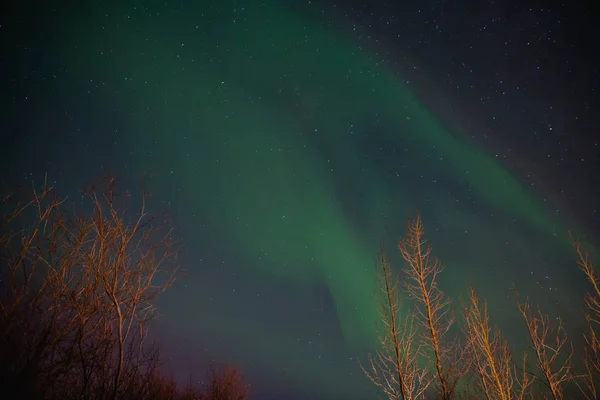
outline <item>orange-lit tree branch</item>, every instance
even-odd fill
[[[405,238],[398,243],[398,247],[403,258],[406,262],[405,273],[405,286],[408,293],[416,303],[416,317],[425,330],[420,336],[424,355],[430,359],[435,368],[438,384],[438,395],[441,400],[448,400],[455,397],[455,391],[459,381],[467,371],[466,350],[455,341],[446,339],[447,334],[453,323],[454,319],[450,312],[450,299],[438,288],[438,276],[443,270],[441,263],[431,255],[431,248],[423,238],[424,232],[421,218],[419,214],[415,219],[408,222],[408,231]]]
[[[149,320],[154,316],[153,298],[171,285],[178,269],[175,259],[177,249],[173,244],[170,229],[163,229],[145,214],[144,206],[131,222],[126,220],[125,209],[117,206],[117,196],[114,191],[114,179],[109,179],[97,190],[90,190],[91,213],[70,217],[60,211],[61,202],[52,193],[52,188],[45,186],[40,190],[31,190],[24,194],[2,195],[0,235],[1,252],[0,269],[0,356],[8,365],[2,375],[35,382],[35,387],[47,397],[65,398],[71,396],[86,399],[101,395],[107,399],[118,397],[118,392],[127,385],[123,378],[138,378],[150,354],[145,354],[143,344]]]
[[[535,355],[537,366],[542,375],[539,379],[546,386],[550,393],[551,399],[558,400],[564,398],[564,386],[574,379],[572,363],[573,351],[572,346],[568,341],[568,336],[559,317],[556,328],[553,327],[547,315],[544,315],[539,307],[536,313],[532,312],[528,300],[521,301],[517,292],[518,304],[518,308],[523,317],[527,327],[532,349]]]
[[[488,400],[503,400],[524,399],[533,380],[529,374],[524,374],[522,379],[518,379],[516,370],[512,363],[512,355],[507,342],[498,329],[493,329],[490,325],[490,320],[486,301],[480,299],[474,288],[470,287],[468,291],[468,303],[464,315],[466,326],[466,335],[470,347],[472,364],[479,379],[480,388]],[[526,353],[523,361],[526,362]]]
[[[586,347],[583,362],[585,373],[581,376],[582,384],[577,383],[583,395],[590,400],[598,398],[600,394],[598,388],[598,381],[600,378],[600,340],[599,336],[600,324],[600,278],[597,274],[588,253],[583,251],[579,242],[573,238],[572,243],[578,257],[578,266],[592,286],[592,290],[585,293],[585,301],[587,308],[586,319],[588,326],[588,333],[584,334],[585,346]]]
[[[361,364],[362,370],[371,381],[391,400],[412,400],[422,398],[432,378],[426,369],[419,367],[418,360],[420,346],[414,324],[414,316],[409,312],[402,318],[398,289],[399,284],[397,276],[393,276],[390,264],[382,247],[378,258],[377,279],[380,292],[380,304],[378,330],[380,347],[374,355],[369,355],[367,368]]]
[[[208,385],[206,389],[206,393],[202,397],[203,400],[243,400],[247,398],[249,391],[249,385],[244,382],[239,371],[230,365],[226,365],[221,367],[212,367],[209,372],[208,381]]]

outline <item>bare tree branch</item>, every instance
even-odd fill
[[[520,380],[516,368],[512,363],[512,355],[507,342],[502,336],[498,329],[493,329],[490,325],[490,319],[486,301],[480,299],[474,288],[470,287],[468,291],[468,297],[469,303],[464,312],[464,317],[466,324],[466,334],[470,349],[472,353],[471,358],[473,367],[479,379],[480,389],[487,399],[510,400],[516,399],[523,400],[529,393],[529,388],[534,378],[527,374],[522,375]],[[523,360],[526,361],[526,353]]]
[[[144,341],[149,321],[155,316],[154,298],[172,285],[179,267],[176,261],[178,248],[172,237],[172,230],[156,224],[146,213],[144,199],[140,211],[132,222],[126,221],[126,209],[114,192],[114,179],[107,179],[104,185],[85,194],[91,205],[91,214],[69,218],[60,210],[64,200],[55,196],[52,188],[45,185],[39,190],[34,187],[28,191],[2,196],[2,216],[0,230],[0,294],[0,356],[11,363],[3,373],[27,379],[35,378],[39,391],[51,399],[67,388],[81,398],[97,398],[116,399],[127,377],[132,378],[145,362]]]
[[[416,318],[425,330],[420,334],[422,354],[431,360],[435,368],[438,382],[438,394],[441,400],[449,400],[455,398],[455,391],[459,381],[468,370],[467,349],[456,341],[449,341],[446,336],[455,319],[450,312],[450,299],[438,288],[438,276],[443,270],[441,263],[431,255],[431,248],[423,238],[424,232],[421,218],[418,214],[415,219],[409,221],[406,237],[398,242],[398,247],[403,258],[406,262],[405,273],[405,288],[410,296],[416,303]]]
[[[420,344],[416,337],[417,333],[414,324],[414,317],[409,311],[403,319],[401,315],[402,310],[398,294],[398,277],[392,278],[391,267],[382,246],[378,259],[377,275],[380,292],[380,310],[378,327],[380,346],[375,355],[368,355],[369,369],[361,364],[361,369],[372,382],[384,392],[388,399],[393,400],[397,399],[408,400],[423,398],[425,393],[433,378],[425,368],[421,368],[418,363],[418,357],[420,353]]]
[[[591,291],[586,292],[584,299],[587,307],[587,311],[585,316],[588,327],[588,332],[584,334],[585,350],[583,361],[584,373],[578,376],[576,382],[582,394],[589,400],[596,399],[600,396],[600,392],[598,388],[598,383],[600,379],[600,340],[599,336],[600,328],[600,280],[591,261],[588,253],[584,252],[579,241],[571,237],[573,247],[578,257],[578,267],[585,275],[592,287]]]
[[[538,306],[537,313],[533,313],[527,299],[521,300],[515,289],[518,301],[518,308],[525,321],[531,343],[531,347],[536,357],[537,366],[541,373],[540,381],[546,386],[550,393],[552,399],[556,400],[563,399],[564,395],[564,386],[574,379],[572,362],[573,352],[572,344],[568,341],[568,336],[559,317],[555,328],[546,314],[545,316]]]

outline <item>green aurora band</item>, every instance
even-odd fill
[[[446,282],[461,282],[446,290],[453,295],[467,284],[467,275],[506,250],[496,238],[512,238],[516,254],[551,246],[568,255],[569,247],[565,224],[496,161],[481,150],[445,128],[411,92],[404,79],[352,40],[275,1],[262,6],[249,1],[236,3],[236,12],[198,5],[196,10],[160,10],[158,5],[130,15],[134,22],[121,23],[131,6],[119,3],[109,15],[100,9],[80,15],[76,26],[64,27],[63,54],[85,82],[87,68],[99,68],[108,83],[100,88],[128,129],[123,136],[132,155],[127,161],[136,168],[150,170],[151,176],[165,190],[162,196],[187,205],[173,210],[184,232],[206,230],[212,244],[234,251],[240,273],[255,281],[262,279],[295,287],[300,294],[319,284],[326,286],[334,300],[340,328],[347,343],[359,355],[375,344],[374,262],[379,241],[404,233],[404,219],[419,210],[424,214],[426,233],[434,244],[443,243],[443,231],[438,238],[426,225],[435,221],[441,230],[469,230],[469,235],[456,241],[488,243],[473,247],[468,259],[473,268],[456,265],[467,261],[439,244],[440,253],[449,255]],[[340,392],[336,383],[347,371],[342,368],[327,371],[327,378],[276,332],[249,319],[231,318],[218,310],[206,310],[204,318],[212,320],[213,335],[233,338],[242,327],[257,349],[270,347],[270,355],[233,343],[231,352],[263,361],[265,370],[275,370],[280,363],[273,354],[288,354],[286,363],[297,381]],[[378,163],[366,156],[365,132],[395,149],[394,164]],[[456,202],[447,186],[430,184],[424,190],[416,183],[433,177],[463,192],[469,191],[477,205],[488,213],[476,213],[469,205]],[[342,347],[331,347],[329,358],[343,357]],[[351,382],[344,390],[355,394],[360,383]],[[504,221],[514,217],[521,222],[520,229]],[[223,1],[218,8],[233,11],[233,5]],[[539,262],[533,255],[522,263]]]

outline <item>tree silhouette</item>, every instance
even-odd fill
[[[377,274],[380,293],[380,308],[379,312],[380,324],[378,324],[380,347],[375,354],[368,356],[368,368],[361,364],[361,368],[368,378],[385,393],[388,399],[414,400],[422,397],[433,380],[433,375],[429,374],[426,369],[419,366],[418,359],[421,347],[414,324],[414,313],[408,312],[404,318],[401,314],[402,309],[399,297],[399,280],[397,276],[393,278],[390,264],[382,247],[379,254]]]
[[[572,238],[573,247],[578,257],[578,265],[580,269],[585,275],[593,290],[587,292],[584,297],[587,308],[585,316],[588,327],[588,332],[584,334],[585,348],[585,353],[583,359],[584,373],[578,376],[577,384],[582,394],[587,400],[597,399],[600,394],[598,388],[598,381],[600,378],[600,340],[599,336],[600,322],[600,280],[591,261],[588,253],[583,250],[579,240]]]
[[[0,381],[11,383],[7,390],[17,398],[66,399],[196,399],[206,394],[189,386],[182,392],[177,389],[173,379],[159,373],[158,348],[145,343],[149,323],[156,315],[154,299],[172,285],[179,269],[177,258],[179,246],[173,239],[172,228],[147,212],[143,194],[138,212],[127,212],[127,193],[119,194],[115,191],[115,179],[108,177],[85,192],[83,198],[87,212],[65,214],[65,199],[57,196],[51,186],[44,185],[40,188],[20,187],[18,191],[3,194],[0,198],[0,358],[3,362],[0,371]],[[213,390],[226,390],[234,370],[228,370],[226,374],[213,381]]]
[[[543,314],[539,306],[536,313],[531,311],[531,307],[527,299],[521,300],[517,293],[519,311],[523,317],[526,325],[530,341],[531,347],[534,353],[537,367],[541,372],[541,377],[537,378],[549,389],[552,400],[564,399],[564,386],[574,379],[572,362],[573,350],[572,346],[568,340],[568,336],[560,318],[558,318],[557,326],[553,326],[548,316]]]
[[[409,219],[407,233],[404,239],[398,242],[398,247],[405,262],[404,272],[405,276],[405,287],[416,308],[416,318],[423,328],[420,333],[423,353],[434,365],[437,378],[437,390],[440,400],[449,400],[454,398],[457,385],[468,369],[466,348],[461,346],[456,340],[447,340],[447,334],[454,321],[450,308],[450,299],[438,288],[438,276],[443,270],[442,264],[431,255],[432,250],[423,237],[424,231],[421,218],[418,214],[415,219]]]
[[[512,362],[512,353],[507,342],[497,328],[492,329],[486,301],[481,299],[472,286],[468,290],[468,304],[465,309],[464,314],[466,329],[466,335],[469,346],[474,372],[478,379],[480,392],[484,395],[486,399],[511,400],[515,399],[521,400],[530,396],[530,387],[533,382],[533,377],[527,373],[522,374],[520,378],[516,367]],[[523,360],[523,367],[525,367],[528,353],[524,353]]]
[[[243,400],[248,396],[249,390],[249,386],[244,382],[240,373],[230,365],[226,365],[221,367],[212,367],[209,372],[208,383],[205,394],[202,396],[202,400]]]
[[[577,358],[561,319],[551,320],[537,307],[534,312],[528,298],[522,300],[516,290],[516,308],[525,323],[529,348],[516,363],[510,346],[499,330],[492,325],[486,302],[472,286],[467,289],[467,301],[462,307],[462,329],[464,345],[456,338],[447,338],[454,319],[450,312],[450,301],[438,287],[438,278],[443,269],[441,263],[431,255],[432,250],[425,240],[422,219],[418,216],[409,221],[406,237],[398,242],[398,247],[405,262],[403,286],[392,272],[384,250],[379,253],[377,275],[381,295],[378,331],[381,345],[374,354],[368,357],[368,366],[360,364],[363,372],[389,399],[426,399],[430,394],[439,399],[448,400],[459,396],[467,398],[483,398],[491,400],[518,400],[539,398],[562,399],[578,388],[582,396],[589,400],[598,399],[600,370],[600,280],[589,257],[578,241],[573,240],[573,246],[577,254],[579,267],[584,273],[592,288],[585,296],[588,330],[584,335],[585,355]],[[403,288],[412,306],[401,308],[399,287]],[[458,382],[464,382],[469,391],[458,393]],[[427,365],[423,368],[418,365],[424,361]],[[434,394],[428,388],[434,387]]]

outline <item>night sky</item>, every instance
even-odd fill
[[[523,324],[516,310],[512,282],[553,317],[562,316],[574,336],[581,329],[582,283],[570,246],[568,230],[594,248],[600,237],[599,138],[600,75],[595,15],[571,1],[564,5],[535,1],[305,1],[285,0],[153,1],[109,0],[73,2],[10,2],[1,9],[0,156],[3,177],[42,183],[45,172],[57,190],[76,203],[85,184],[103,173],[115,173],[124,188],[139,194],[142,173],[152,211],[168,211],[184,245],[180,260],[187,271],[159,301],[161,317],[152,324],[151,335],[161,346],[163,359],[179,381],[201,380],[211,362],[238,364],[252,387],[253,399],[372,399],[374,390],[356,363],[376,345],[374,268],[379,245],[384,242],[396,268],[402,267],[394,243],[405,233],[406,219],[422,213],[427,238],[446,267],[439,285],[457,303],[470,282],[489,300],[492,317],[517,349],[525,344]]]

